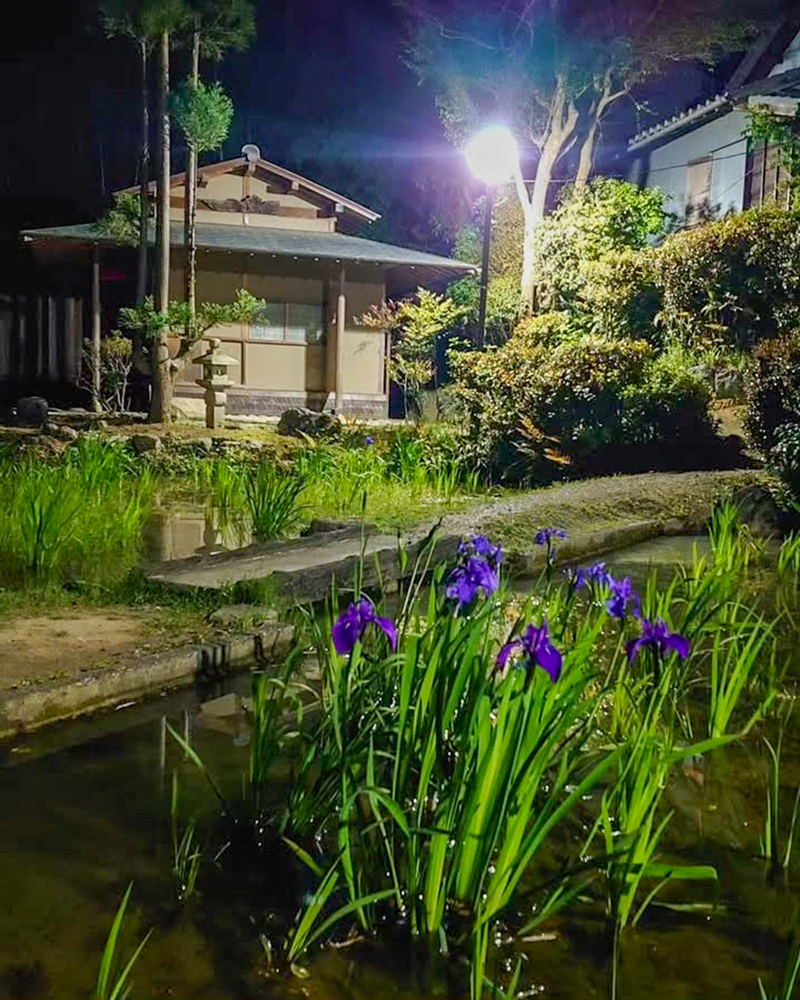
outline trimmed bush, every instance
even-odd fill
[[[660,322],[667,332],[678,335],[693,347],[705,347],[723,343],[747,349],[762,340],[797,328],[800,323],[800,214],[766,206],[669,236],[652,256],[653,277],[661,299]]]
[[[677,372],[655,359],[653,348],[643,340],[621,340],[588,334],[554,344],[533,337],[534,320],[520,326],[504,348],[478,353],[461,354],[451,359],[457,378],[455,391],[468,414],[474,458],[492,471],[495,477],[508,481],[552,477],[559,466],[571,466],[576,473],[652,467],[686,467],[687,459],[696,464],[698,446],[706,447],[713,438],[708,389],[688,371]]]
[[[755,349],[745,383],[747,408],[746,417],[746,428],[753,444],[766,453],[776,444],[776,431],[783,425],[800,422],[800,334],[796,333],[788,336],[765,341]]]
[[[599,178],[584,187],[567,189],[558,208],[537,227],[534,250],[536,275],[541,299],[549,308],[570,310],[581,313],[587,312],[587,304],[584,299],[588,272],[594,265],[627,250],[645,248],[650,238],[663,234],[665,215],[663,210],[664,194],[657,189],[644,188],[619,180]]]

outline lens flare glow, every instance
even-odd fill
[[[505,126],[497,125],[485,128],[473,136],[464,149],[464,155],[473,174],[480,180],[489,185],[495,185],[504,183],[511,179],[518,166],[519,157],[517,144],[515,138]]]

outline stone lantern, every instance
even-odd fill
[[[239,364],[236,359],[224,354],[219,349],[222,342],[217,338],[207,338],[211,348],[209,352],[196,358],[195,361],[203,367],[203,377],[195,382],[206,390],[204,396],[206,407],[206,426],[211,429],[218,429],[224,427],[226,396],[226,389],[234,383],[228,376],[228,367]]]

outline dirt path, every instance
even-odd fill
[[[531,549],[533,533],[540,527],[551,526],[564,528],[571,533],[589,533],[598,529],[636,521],[677,519],[701,522],[707,517],[716,498],[723,496],[742,486],[765,481],[766,475],[755,469],[716,472],[652,473],[603,477],[556,485],[505,499],[489,501],[444,518],[442,528],[445,533],[467,533],[480,530],[503,542],[508,548]]]
[[[113,662],[123,656],[129,657],[146,646],[143,617],[135,613],[78,611],[65,612],[62,617],[42,616],[17,618],[0,624],[0,690],[31,683],[78,675],[91,667]]]

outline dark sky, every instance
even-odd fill
[[[205,75],[221,79],[237,107],[232,133],[223,153],[237,156],[244,141],[258,143],[264,156],[308,174],[390,215],[381,233],[423,244],[431,241],[430,200],[465,201],[466,175],[461,159],[443,138],[433,102],[401,61],[401,29],[397,9],[387,0],[257,0],[258,36],[248,52],[230,54],[222,64],[204,66]],[[97,0],[63,0],[44,11],[40,4],[19,4],[17,21],[0,38],[0,88],[5,103],[0,154],[0,224],[3,229],[86,220],[101,212],[112,191],[135,181],[138,110],[138,69],[135,51],[124,39],[105,39],[97,19]],[[185,75],[184,55],[173,56],[174,79]],[[182,169],[180,150],[176,148],[173,169]]]
[[[221,65],[202,67],[206,77],[218,77],[233,97],[236,109],[232,134],[223,154],[237,156],[244,141],[258,143],[263,155],[307,175],[382,212],[385,218],[370,229],[375,237],[446,251],[454,228],[466,218],[476,190],[469,181],[461,156],[445,142],[431,93],[420,87],[401,59],[403,33],[399,10],[390,0],[257,0],[258,36],[248,52],[229,55]],[[67,0],[45,5],[22,1],[0,38],[0,91],[4,102],[0,140],[0,231],[9,241],[20,227],[85,221],[97,217],[109,203],[111,192],[134,182],[138,139],[138,64],[134,48],[123,39],[105,39],[98,20],[98,0]],[[662,82],[660,93],[671,110],[691,97],[698,83],[684,80]],[[173,61],[173,82],[186,75],[185,55],[177,52]],[[174,149],[173,171],[184,167],[180,150]]]

